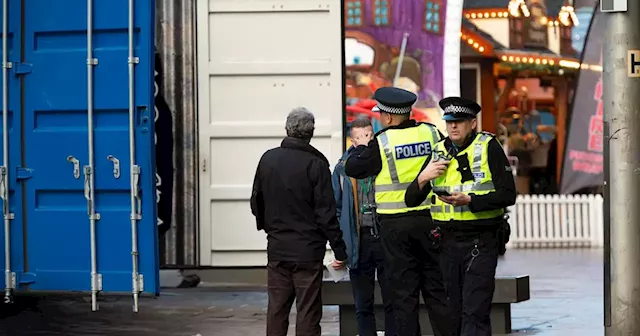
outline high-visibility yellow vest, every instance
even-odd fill
[[[432,181],[432,186],[433,190],[445,190],[449,192],[460,192],[469,194],[482,195],[495,191],[495,187],[492,180],[492,176],[488,162],[488,145],[490,141],[495,135],[483,132],[477,134],[473,142],[464,150],[458,153],[459,156],[466,154],[469,161],[470,167],[474,180],[467,181],[463,183],[461,174],[458,170],[458,162],[455,158],[451,159],[446,171],[443,175]],[[435,201],[431,206],[431,214],[433,219],[439,221],[448,221],[452,220],[467,221],[495,218],[504,215],[504,209],[500,209],[480,212],[471,212],[468,206],[454,206],[440,201],[432,192],[428,198],[435,199]],[[434,152],[439,153],[448,153],[444,145],[444,140],[435,145]]]
[[[375,181],[375,198],[378,214],[395,214],[418,210],[424,210],[429,208],[429,199],[416,207],[407,207],[404,200],[407,187],[411,184],[421,171],[422,167],[436,142],[440,141],[440,136],[436,127],[431,124],[420,124],[415,127],[400,129],[388,129],[377,136],[382,162],[382,168]]]

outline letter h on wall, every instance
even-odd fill
[[[628,53],[628,58],[627,62],[628,66],[628,77],[640,77],[640,50],[629,50]]]

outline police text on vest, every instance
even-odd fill
[[[426,156],[430,155],[432,150],[430,142],[421,142],[423,143],[418,143],[396,146],[395,147],[395,154],[396,160],[411,158],[417,157]]]
[[[485,178],[485,173],[483,172],[474,172],[473,175],[475,180],[477,181],[481,180]]]

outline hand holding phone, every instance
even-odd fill
[[[454,206],[463,206],[468,205],[471,201],[471,196],[464,193],[458,192],[454,192],[449,196],[439,196],[439,199],[444,202],[450,204]]]
[[[422,183],[433,180],[444,174],[450,161],[439,160],[441,161],[431,161],[419,175],[419,182]]]
[[[451,196],[451,195],[448,191],[440,189],[434,189],[433,191],[436,195],[441,196]]]
[[[370,127],[366,127],[368,128],[356,128],[352,129],[352,142],[356,147],[360,145],[368,145],[368,144],[373,138],[372,128]]]

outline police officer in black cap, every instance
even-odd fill
[[[386,268],[392,290],[392,302],[398,336],[413,336],[420,335],[419,315],[419,296],[421,291],[426,304],[435,335],[453,335],[452,323],[442,277],[439,252],[434,246],[433,225],[429,211],[430,203],[425,199],[410,206],[405,203],[405,194],[407,186],[416,178],[428,161],[433,147],[443,136],[434,125],[426,123],[418,123],[410,119],[413,104],[418,100],[416,95],[408,91],[393,87],[385,87],[375,91],[374,98],[377,102],[376,110],[380,112],[380,120],[383,128],[367,146],[362,145],[354,148],[345,163],[345,171],[348,176],[359,179],[375,176],[375,201],[380,224],[380,234],[384,249]],[[440,161],[428,166],[434,178],[446,169],[446,164]]]
[[[448,137],[435,145],[431,161],[449,162],[446,171],[435,179],[424,172],[408,187],[405,200],[408,206],[419,204],[430,198],[432,202],[431,211],[433,221],[442,229],[442,261],[447,292],[457,325],[458,335],[469,336],[488,336],[492,335],[490,316],[492,299],[495,287],[495,276],[498,256],[506,241],[503,233],[509,228],[505,218],[505,208],[515,204],[516,196],[515,184],[510,165],[501,145],[493,134],[485,132],[477,132],[477,115],[482,109],[476,102],[457,97],[449,97],[440,101],[447,127]]]

